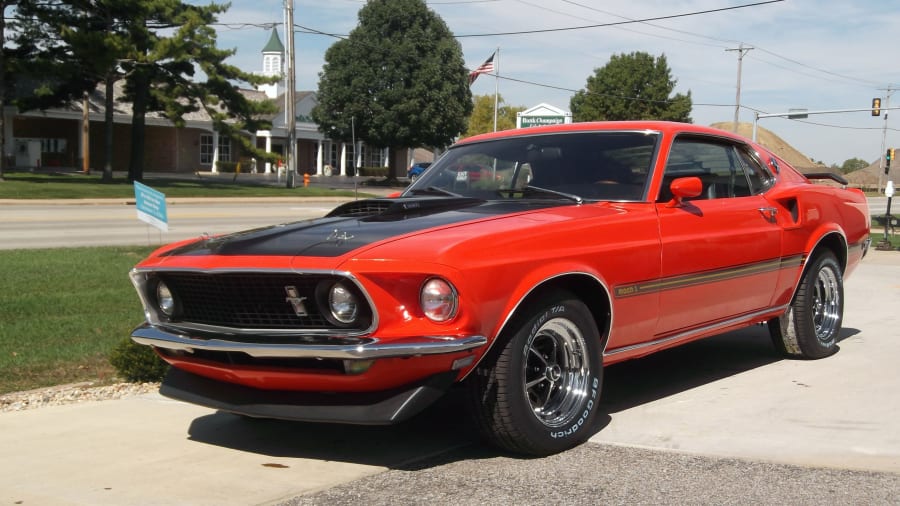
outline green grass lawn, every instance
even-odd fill
[[[134,198],[134,185],[120,176],[111,183],[102,183],[100,175],[87,175],[74,172],[41,174],[33,173],[4,173],[4,179],[0,184],[0,199],[64,199],[87,198]],[[302,178],[298,182],[299,187],[290,189],[283,186],[273,186],[256,183],[248,176],[240,176],[233,182],[230,175],[221,175],[214,177],[210,176],[182,179],[161,177],[145,180],[144,184],[164,193],[169,197],[277,197],[354,196],[351,190],[334,190],[317,186],[302,187]]]
[[[883,232],[879,233],[874,230],[871,234],[872,244],[873,249],[877,245],[883,240],[884,236]],[[900,249],[900,235],[894,234],[896,235],[890,235],[888,239],[894,249]]]
[[[91,248],[17,250],[0,251],[0,387],[0,394],[78,381],[108,382],[114,379],[115,371],[108,361],[108,355],[115,345],[129,336],[132,329],[144,319],[138,298],[128,277],[128,271],[154,248],[148,247],[97,247]]]

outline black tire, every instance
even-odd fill
[[[565,292],[554,292],[536,304],[529,305],[511,325],[510,332],[503,335],[490,356],[483,361],[470,378],[470,398],[477,423],[484,437],[497,446],[512,452],[543,456],[553,454],[577,446],[593,434],[598,417],[600,392],[602,383],[602,361],[599,332],[591,313],[582,301]]]
[[[824,252],[816,257],[803,274],[791,305],[783,315],[768,322],[769,331],[773,342],[778,350],[790,358],[817,359],[832,355],[838,350],[837,339],[841,328],[843,313],[843,289],[842,268],[832,252]]]

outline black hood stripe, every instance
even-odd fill
[[[482,201],[471,199],[418,197],[397,199],[373,199],[343,204],[324,217],[250,230],[218,237],[204,239],[168,252],[165,256],[192,255],[219,255],[308,256],[335,257],[388,238],[458,223],[525,211],[570,204],[563,201]],[[368,214],[362,209],[369,209],[374,214]]]

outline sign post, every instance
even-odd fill
[[[168,231],[166,204],[164,194],[150,187],[138,182],[134,182],[134,186],[137,215],[138,219],[163,231]]]
[[[884,235],[883,239],[875,248],[879,250],[891,250],[892,248],[889,238],[889,230],[892,218],[891,211],[891,202],[894,191],[893,181],[888,180],[884,191],[887,198],[887,205],[885,217]]]

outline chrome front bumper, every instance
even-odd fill
[[[487,338],[483,336],[467,336],[463,337],[443,336],[426,336],[406,338],[389,342],[381,342],[376,338],[363,338],[352,344],[329,344],[325,341],[313,343],[254,343],[217,338],[205,339],[178,333],[162,327],[146,323],[133,330],[131,337],[137,343],[163,349],[192,353],[195,350],[244,353],[252,357],[265,358],[310,358],[360,360],[394,357],[406,357],[455,353],[477,348],[487,344]]]

